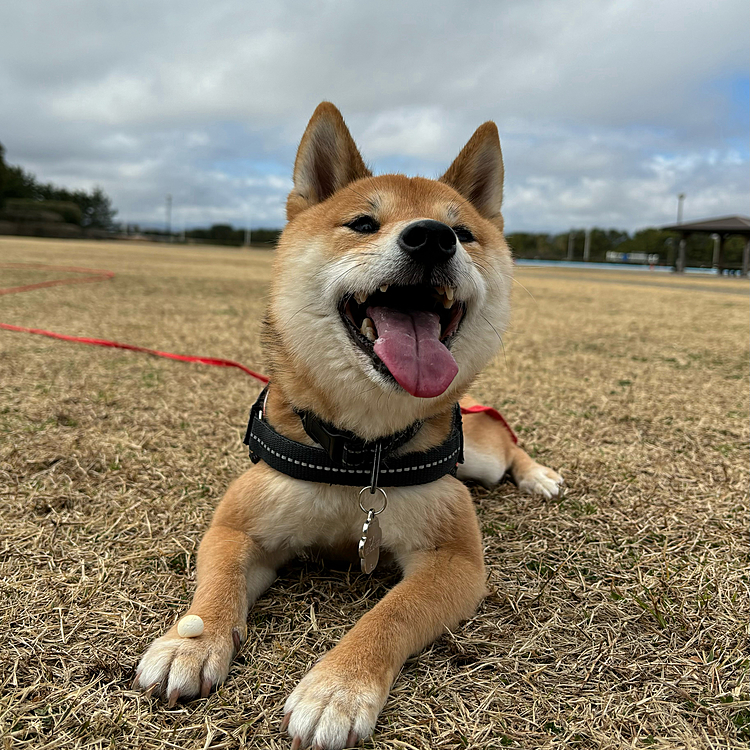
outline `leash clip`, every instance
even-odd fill
[[[379,440],[375,446],[375,452],[370,480],[370,485],[362,488],[359,493],[359,506],[362,511],[367,514],[372,513],[379,516],[386,508],[388,503],[388,498],[386,493],[382,488],[378,486],[381,460],[381,444]],[[379,491],[383,497],[383,506],[375,512],[374,508],[365,508],[362,501],[362,495],[367,491],[372,495]]]
[[[382,539],[382,534],[377,517],[386,509],[388,502],[387,494],[382,488],[378,486],[382,448],[380,440],[375,444],[375,452],[370,480],[370,485],[362,488],[359,493],[359,507],[367,516],[362,528],[362,532],[358,547],[361,569],[363,573],[368,574],[372,572],[378,564],[380,547]],[[363,494],[369,491],[371,496],[378,492],[382,493],[383,505],[377,510],[373,507],[365,508],[362,500]]]

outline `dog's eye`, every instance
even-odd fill
[[[467,227],[463,226],[458,226],[453,228],[454,232],[461,243],[467,243],[474,242],[475,238],[471,231]]]
[[[380,229],[380,225],[373,217],[365,215],[366,216],[360,216],[349,222],[343,225],[357,233],[369,234],[376,233]]]

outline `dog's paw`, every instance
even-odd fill
[[[558,473],[551,469],[543,466],[537,463],[533,463],[527,468],[513,476],[520,490],[528,494],[540,494],[549,499],[559,494],[564,480]]]
[[[311,669],[288,698],[284,707],[284,719],[282,723],[282,731],[286,730],[293,739],[292,750],[311,745],[322,750],[339,750],[356,746],[359,741],[370,736],[374,730],[377,718],[387,698],[389,684],[378,684],[377,680],[362,681],[349,675],[338,672],[332,664],[324,659]]]
[[[228,674],[231,661],[241,645],[241,636],[237,628],[220,635],[206,630],[199,637],[185,638],[179,636],[175,626],[169,632],[152,643],[139,662],[133,688],[146,691],[148,696],[158,694],[167,699],[171,708],[180,698],[207,697],[212,689],[222,682]]]

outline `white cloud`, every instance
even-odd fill
[[[379,167],[439,175],[482,120],[495,119],[500,127],[506,163],[508,227],[564,230],[571,225],[614,223],[626,228],[672,220],[674,192],[687,192],[686,210],[748,213],[747,115],[720,83],[747,77],[749,7],[745,0],[708,4],[694,0],[532,0],[522,3],[445,0],[363,3],[352,0],[279,0],[274,3],[248,3],[237,0],[89,4],[71,0],[29,0],[4,6],[0,35],[0,137],[11,160],[35,171],[41,179],[106,187],[124,216],[145,221],[158,214],[165,193],[170,191],[197,223],[219,216],[239,222],[248,211],[280,224],[294,150],[309,115],[321,99],[333,100],[346,116],[367,160]]]

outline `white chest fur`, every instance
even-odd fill
[[[330,546],[351,544],[355,550],[360,537],[365,516],[359,506],[359,489],[355,487],[333,486],[305,482],[280,474],[275,474],[267,496],[255,506],[262,517],[258,519],[258,541],[270,551],[285,547],[295,552],[314,546]],[[457,501],[457,493],[462,487],[458,481],[448,476],[428,484],[411,487],[387,488],[388,506],[378,518],[382,532],[382,546],[398,555],[434,544],[434,535],[449,516]]]

